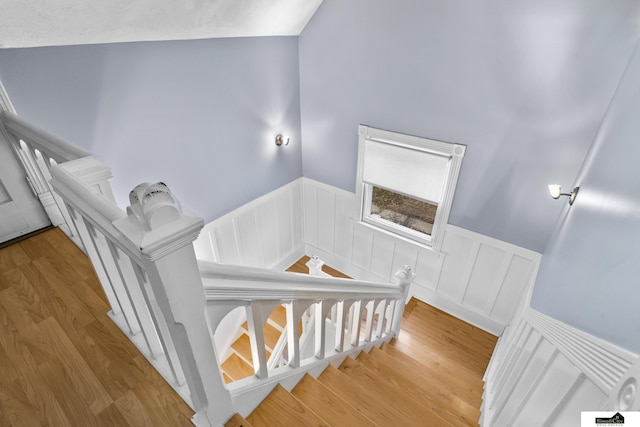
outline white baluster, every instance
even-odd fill
[[[334,302],[333,301],[321,300],[316,304],[315,313],[316,318],[315,321],[315,338],[314,347],[315,357],[321,360],[325,358],[326,338],[326,319],[327,312]]]
[[[367,314],[365,329],[364,334],[364,342],[371,342],[374,321],[375,309],[377,301],[375,300],[371,300],[366,304]]]
[[[385,316],[389,303],[389,299],[384,299],[378,304],[376,312],[378,316],[378,318],[375,333],[375,338],[381,338],[383,334],[385,322]]]
[[[350,331],[351,337],[351,346],[357,346],[359,345],[361,326],[362,309],[363,309],[362,301],[356,301],[352,306],[350,313],[351,313],[350,325],[351,325]]]
[[[300,346],[299,339],[301,334],[300,327],[300,319],[312,302],[311,301],[297,300],[286,304],[287,327],[288,339],[288,346],[289,366],[293,368],[298,368],[300,365]]]
[[[95,246],[94,234],[90,232],[84,219],[71,208],[67,206],[72,220],[79,234],[96,273],[111,307],[112,316],[118,316],[122,315],[122,309],[112,284],[106,271],[105,270]]]
[[[278,301],[252,301],[247,309],[247,320],[248,332],[250,340],[255,375],[259,378],[268,378],[267,362],[263,329],[270,314],[281,303]]]

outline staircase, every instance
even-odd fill
[[[227,421],[239,425],[381,425],[414,424],[475,425],[479,415],[484,373],[495,343],[496,338],[416,301],[405,303],[414,274],[407,264],[394,273],[391,283],[327,277],[319,273],[318,263],[312,262],[313,277],[257,268],[198,261],[192,244],[204,226],[203,219],[183,215],[169,188],[164,183],[141,183],[131,191],[126,212],[116,205],[109,183],[112,176],[109,166],[13,116],[1,115],[0,119],[8,130],[14,151],[43,183],[44,192],[37,191],[40,198],[53,201],[52,223],[61,225],[90,258],[111,308],[109,315],[146,358],[196,413],[191,420],[195,425],[221,425]],[[248,324],[243,335],[232,351],[237,363],[222,373],[213,345],[212,336],[228,314],[241,307],[246,311]],[[286,308],[286,339],[277,345],[265,337],[282,326],[268,316],[283,303]],[[270,367],[266,350],[283,349],[286,341],[286,364]],[[240,379],[242,362],[250,367],[247,378]],[[247,416],[248,421],[237,415],[230,420],[235,410]],[[303,319],[307,333],[299,326]]]
[[[254,369],[251,351],[251,347],[247,322],[241,325],[242,333],[231,346],[232,353],[221,365],[224,380],[226,384],[254,375]],[[281,305],[271,313],[263,330],[267,359],[271,356],[280,337],[283,332],[286,325],[286,311],[285,307]]]
[[[495,343],[494,337],[423,303],[412,299],[407,308],[400,338],[352,358],[347,358],[337,367],[330,365],[316,378],[308,374],[290,391],[278,384],[269,395],[246,419],[237,414],[226,423],[227,427],[242,426],[402,426],[406,425],[445,426],[477,426],[483,386],[482,377]]]
[[[231,353],[228,357],[221,365],[224,382],[228,384],[251,376],[255,373],[251,352],[251,346],[247,321],[241,325],[242,332],[240,336],[235,340],[231,346]],[[274,351],[278,342],[285,330],[286,324],[286,310],[284,305],[280,305],[270,314],[263,330],[266,354],[268,360]],[[286,271],[304,274],[309,274],[309,268],[307,267],[310,257],[304,256],[286,270]],[[324,265],[322,268],[325,273],[333,277],[346,278],[352,278],[328,266]],[[300,322],[299,332],[303,332],[302,322]],[[285,347],[283,353],[286,360],[287,349]]]

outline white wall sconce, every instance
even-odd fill
[[[547,186],[550,194],[553,199],[557,199],[561,196],[569,196],[569,204],[572,205],[576,198],[579,190],[579,186],[574,188],[571,193],[561,193],[561,185],[552,184]]]
[[[289,144],[290,138],[287,136],[282,135],[284,134],[277,134],[275,138],[275,142],[276,146],[280,146],[284,145],[286,146]]]

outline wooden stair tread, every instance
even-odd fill
[[[337,426],[341,425],[350,426],[375,426],[376,424],[339,397],[321,383],[307,373],[291,392],[300,400],[313,411],[321,416],[328,424]]]
[[[287,322],[286,319],[286,310],[284,306],[280,305],[270,314],[269,318],[269,322],[280,328],[282,331],[285,327]]]
[[[234,351],[246,362],[251,366],[253,366],[253,361],[252,356],[250,339],[247,334],[242,334],[231,346]],[[266,349],[266,357],[268,361],[271,353]]]
[[[376,390],[367,388],[359,384],[330,364],[317,379],[342,399],[362,413],[368,418],[374,420],[381,425],[415,425],[415,420],[405,416],[399,411],[385,401],[383,397],[377,395]]]
[[[299,426],[329,426],[324,421],[309,408],[292,394],[287,391],[281,386],[277,385],[274,389],[247,419],[252,424],[258,426],[298,427]]]
[[[380,377],[357,361],[351,358],[347,358],[338,369],[363,387],[370,389],[375,390],[377,395],[384,398],[385,402],[391,405],[397,410],[401,411],[404,415],[414,419],[429,419],[431,424],[447,426],[448,425],[454,426],[455,425],[442,414],[427,401],[422,401],[414,394],[410,393],[405,389]]]
[[[222,369],[225,374],[234,381],[249,377],[255,374],[254,369],[244,361],[236,354],[232,353],[222,365]]]
[[[280,337],[282,332],[272,325],[271,323],[267,322],[263,330],[265,345],[272,352],[274,348]]]
[[[225,427],[252,427],[252,425],[241,415],[237,413],[235,413],[233,417],[232,417],[225,423]]]
[[[450,358],[442,357],[440,354],[426,351],[422,353],[418,359],[400,349],[396,344],[385,343],[379,349],[394,358],[402,357],[405,363],[417,369],[422,369],[431,367],[435,367],[438,371],[443,372],[451,376],[455,375],[472,384],[482,387],[484,384],[482,378],[471,369],[464,365],[461,365]]]
[[[362,352],[356,359],[364,367],[371,372],[376,380],[389,384],[411,397],[406,400],[426,414],[436,414],[434,419],[445,419],[444,424],[453,423],[458,426],[477,426],[477,421],[480,415],[478,408],[470,405],[451,393],[447,387],[434,382],[425,382],[423,376],[415,374],[415,370],[402,365],[402,359],[396,359],[397,366],[391,367],[374,355]]]
[[[388,348],[383,346],[384,350],[378,349],[372,349],[371,355],[382,353],[375,359],[381,363],[385,363],[388,368],[400,375],[416,380],[425,381],[438,384],[438,388],[449,391],[467,403],[475,407],[479,407],[481,402],[481,391],[484,385],[481,378],[467,378],[460,372],[456,370],[458,364],[452,365],[442,364],[435,361],[430,361],[430,363],[422,363],[392,347]],[[398,364],[398,360],[403,361]]]
[[[263,334],[265,342],[265,346],[268,350],[272,351],[280,337],[283,332],[268,321],[263,329]],[[241,326],[242,330],[248,335],[248,326],[246,320]]]
[[[234,351],[243,359],[248,363],[252,363],[252,357],[250,339],[247,334],[242,334],[231,346]]]

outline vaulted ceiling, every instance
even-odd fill
[[[223,37],[283,36],[299,35],[323,0],[103,0],[3,0],[0,9],[0,48],[87,44],[138,41],[196,39]]]

